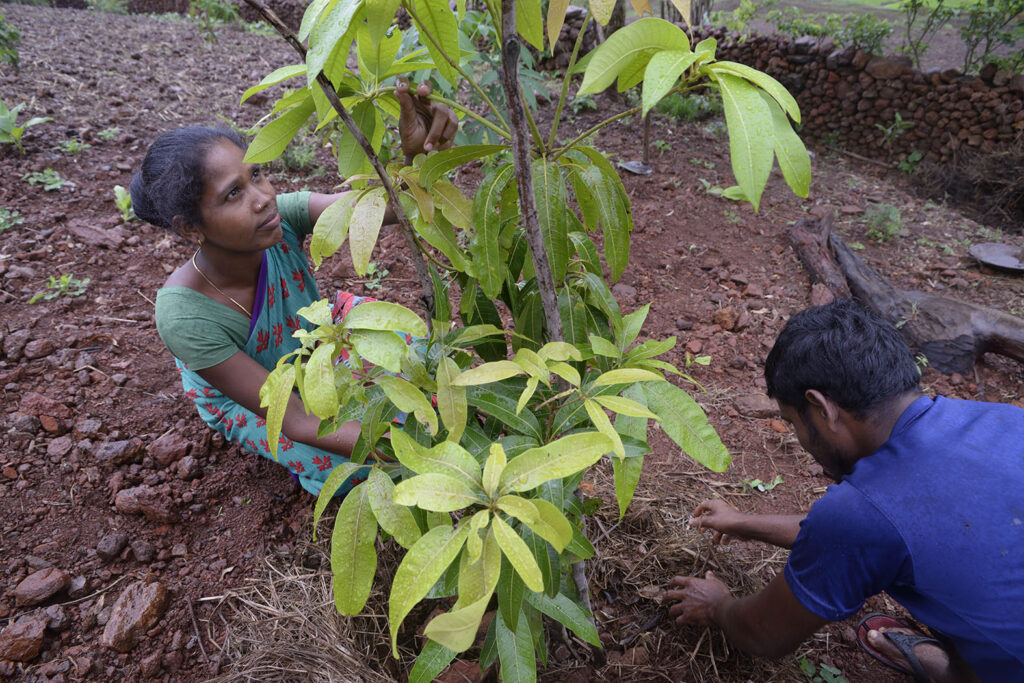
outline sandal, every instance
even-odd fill
[[[868,631],[883,628],[910,628],[907,624],[887,615],[880,613],[870,613],[863,618],[858,625],[857,638],[861,648],[877,660],[889,667],[911,676],[918,683],[928,683],[931,679],[924,670],[914,651],[915,646],[923,642],[932,643],[942,647],[941,643],[937,640],[928,636],[885,631],[881,631],[889,641],[899,649],[910,665],[910,669],[895,663],[881,654],[871,646],[867,638]]]

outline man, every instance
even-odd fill
[[[893,627],[893,619],[868,621],[861,641],[871,653],[922,680],[1024,681],[1024,411],[1016,406],[924,397],[918,389],[918,372],[909,349],[895,328],[849,301],[840,300],[793,315],[780,334],[765,364],[767,388],[804,447],[836,482],[805,516],[763,516],[742,514],[722,501],[704,501],[689,523],[715,531],[715,541],[728,536],[759,540],[792,549],[785,569],[758,594],[737,598],[710,571],[704,579],[678,576],[671,580],[671,614],[679,623],[717,624],[734,644],[752,654],[773,657],[785,655],[828,622],[854,616],[869,596],[885,591],[942,639],[907,636],[911,629]]]

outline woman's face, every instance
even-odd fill
[[[230,141],[221,139],[208,149],[204,161],[203,190],[198,208],[203,224],[198,226],[203,238],[203,244],[218,247],[225,250],[242,252],[261,251],[272,246],[281,240],[281,219],[277,210],[275,191],[260,166],[243,162],[244,152]]]

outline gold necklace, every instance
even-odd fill
[[[246,315],[246,317],[251,319],[252,315],[246,308],[235,299],[226,293],[209,279],[198,266],[196,263],[195,258],[201,248],[201,247],[192,255],[191,262],[195,269],[207,283],[233,303]]]

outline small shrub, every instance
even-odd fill
[[[119,185],[114,186],[115,203],[119,211],[124,222],[128,222],[137,219],[133,209],[131,196],[127,189]]]
[[[218,36],[217,28],[229,24],[238,24],[241,20],[237,6],[228,0],[190,0],[189,17],[197,21],[200,25],[200,33],[209,42],[214,42]]]
[[[1024,66],[1024,50],[1017,46],[1024,41],[1024,0],[986,0],[981,2],[974,3],[958,12],[967,16],[967,22],[959,30],[960,36],[964,43],[966,50],[963,68],[964,72],[976,72],[984,65],[992,61],[1002,68],[1017,72]],[[1000,57],[993,55],[993,51],[1005,47],[1009,57]]]
[[[923,158],[923,155],[920,151],[914,150],[903,160],[898,163],[898,168],[903,172],[909,174],[916,172]]]
[[[840,46],[853,46],[872,54],[882,54],[884,42],[892,33],[894,29],[890,22],[873,14],[866,13],[846,22],[833,37]]]
[[[910,56],[916,68],[920,68],[920,59],[929,47],[934,35],[956,16],[957,10],[945,5],[945,0],[934,0],[934,4],[929,0],[905,0],[900,6],[904,16],[904,30],[903,35],[904,43],[898,50]]]
[[[0,63],[7,63],[16,68],[19,66],[19,57],[18,46],[20,42],[20,33],[16,27],[6,21],[4,15],[0,12]]]
[[[897,207],[887,204],[878,204],[867,207],[864,219],[868,227],[867,236],[878,242],[889,242],[896,238],[902,228],[901,215]]]
[[[82,141],[77,138],[71,138],[61,142],[57,145],[57,149],[61,152],[74,155],[79,154],[85,150],[91,148],[90,144]]]
[[[796,7],[789,7],[780,10],[772,10],[768,15],[768,21],[774,24],[778,33],[791,39],[795,39],[804,36],[824,37],[837,35],[843,29],[841,17],[832,13],[819,18],[808,14]]]
[[[73,274],[66,273],[57,278],[50,276],[46,285],[46,289],[35,294],[29,301],[30,304],[37,303],[40,299],[51,300],[60,296],[76,297],[85,294],[86,288],[90,281],[89,278],[80,279],[73,276]]]
[[[9,209],[5,207],[0,207],[0,233],[4,232],[9,229],[13,228],[24,223],[24,219],[17,210]]]
[[[59,190],[70,182],[61,177],[59,173],[51,168],[47,168],[43,171],[38,171],[22,175],[22,179],[26,180],[31,185],[42,184],[45,191],[55,191]]]
[[[584,111],[596,111],[598,107],[593,95],[583,95],[573,99],[571,106],[573,113],[578,115],[580,113]]]
[[[85,0],[90,10],[97,12],[116,14],[128,14],[128,4],[127,0]]]
[[[21,141],[24,133],[28,128],[52,120],[48,117],[37,117],[30,119],[21,125],[17,125],[17,117],[25,103],[19,104],[10,109],[0,99],[0,144],[14,144],[23,155],[25,151]]]
[[[117,139],[120,133],[120,129],[116,126],[112,126],[114,127],[109,127],[102,130],[97,133],[97,136],[101,139],[105,141],[112,141]]]

